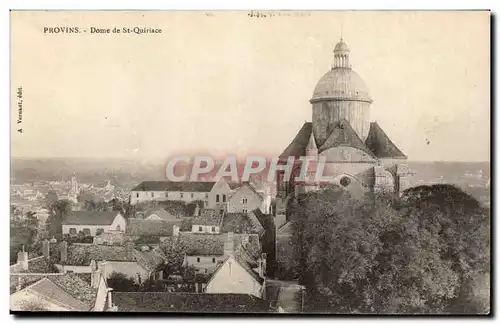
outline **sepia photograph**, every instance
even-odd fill
[[[491,119],[491,12],[487,10],[439,11],[295,11],[291,10],[189,11],[118,11],[10,10],[10,223],[9,297],[11,315],[102,313],[275,315],[491,315],[491,195],[490,191]]]

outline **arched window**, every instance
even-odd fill
[[[220,200],[219,194],[217,194],[216,197],[216,202],[218,203]]]
[[[226,202],[226,196],[224,193],[223,196],[222,194],[223,202]]]

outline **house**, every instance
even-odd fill
[[[10,311],[104,311],[108,288],[106,281],[96,268],[91,274],[76,274],[61,272],[53,265],[49,257],[50,247],[50,242],[45,240],[42,247],[43,255],[38,257],[28,259],[28,254],[23,250],[18,253],[19,262],[10,268]]]
[[[264,296],[265,284],[266,258],[265,254],[259,257],[255,256],[252,251],[248,251],[244,246],[240,246],[234,253],[230,253],[226,258],[215,270],[209,281],[206,283],[205,292],[210,293],[224,293],[249,294],[261,298]]]
[[[73,211],[62,221],[62,233],[71,235],[72,236],[76,236],[81,231],[87,236],[95,236],[105,232],[125,232],[126,228],[126,220],[121,213],[114,211],[104,211],[100,212],[96,211]]]
[[[265,209],[264,205],[265,205],[264,197],[258,192],[256,191],[250,183],[246,182],[240,186],[229,196],[228,200],[228,204],[227,208],[228,212],[233,213],[241,212],[246,213],[253,210],[257,208]]]
[[[163,312],[168,313],[172,312],[195,313],[242,313],[246,314],[267,313],[274,312],[267,301],[249,294],[234,294],[186,293],[150,292],[111,292],[111,298],[113,305],[112,310],[120,312]]]
[[[166,258],[163,252],[158,248],[142,250],[140,251],[135,248],[134,242],[128,242],[123,246],[114,246],[74,243],[69,245],[64,241],[59,244],[60,253],[53,253],[51,257],[56,266],[61,272],[92,273],[92,267],[96,267],[102,274],[105,278],[109,278],[113,272],[121,273],[139,283],[150,278],[157,279],[162,279],[162,271],[161,266],[165,263]]]
[[[215,234],[219,234],[224,216],[224,211],[216,209],[202,209],[199,214],[193,217],[192,223],[192,227],[191,231],[192,233]]]
[[[63,273],[50,276],[45,276],[26,287],[10,295],[10,307],[11,311],[104,311],[108,290],[106,282],[101,275],[90,283],[82,279],[80,275],[68,273]]]
[[[164,220],[134,219],[129,219],[128,222],[126,234],[127,239],[137,242],[150,243],[158,243],[163,242],[167,237],[178,235],[182,222],[181,218],[168,221]]]
[[[144,181],[130,191],[130,203],[133,205],[143,202],[150,201],[166,201],[171,200],[189,202],[199,200],[207,202],[209,201],[209,195],[216,182],[191,182],[151,181]]]
[[[213,272],[220,262],[224,261],[228,255],[232,253],[233,249],[243,245],[250,251],[254,251],[255,254],[260,255],[261,249],[258,234],[240,234],[228,233],[224,235],[197,234],[180,232],[177,244],[185,250],[185,259],[183,263],[184,266],[194,266],[199,273],[205,273],[209,274]]]

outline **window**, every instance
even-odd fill
[[[242,209],[243,213],[247,213],[247,209],[243,209],[243,211]]]
[[[242,201],[243,204],[247,204],[248,200],[247,198],[243,198]]]
[[[216,261],[216,259],[214,258],[212,258],[212,263],[215,263]]]
[[[151,192],[151,197],[154,198],[154,192]]]
[[[183,196],[183,192],[180,193],[180,197],[182,200]]]
[[[211,230],[213,232],[215,232],[215,227],[212,227]]]
[[[222,194],[223,202],[226,202],[226,196],[224,193],[223,196]]]
[[[120,225],[117,225],[116,228],[117,231],[121,231],[121,229]]]
[[[200,263],[200,257],[197,258],[197,263]]]
[[[200,232],[204,231],[203,230],[203,229],[200,225],[198,228],[199,233]]]
[[[340,184],[345,187],[349,185],[351,181],[348,177],[342,177],[340,180]]]
[[[191,198],[194,198],[194,193],[191,193]]]
[[[219,194],[217,194],[216,197],[216,202],[219,203],[220,199]]]
[[[205,195],[205,199],[208,199],[209,198],[209,194],[207,192]]]
[[[136,198],[139,198],[139,193],[137,191],[136,196]]]
[[[207,271],[209,270],[205,269],[205,273],[209,272]]]
[[[90,236],[91,234],[90,230],[89,228],[85,228],[84,227],[83,232],[85,236]]]
[[[96,235],[101,235],[104,231],[104,229],[102,228],[98,228],[96,231]]]
[[[69,233],[72,234],[76,234],[77,233],[76,228],[70,228]]]
[[[168,197],[168,192],[165,192],[165,197]]]

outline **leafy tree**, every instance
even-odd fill
[[[130,278],[125,275],[121,273],[116,272],[112,272],[110,276],[107,280],[107,283],[109,287],[114,289],[114,291],[123,292],[133,292],[138,291],[139,287],[139,286],[135,284],[134,278]]]
[[[301,283],[306,286],[308,299],[306,305],[309,311],[329,311],[339,313],[426,313],[457,312],[461,303],[471,298],[466,293],[470,285],[484,287],[485,280],[477,280],[489,271],[489,232],[488,214],[474,199],[453,186],[437,187],[416,188],[403,194],[403,198],[399,203],[391,197],[379,196],[367,196],[365,200],[353,200],[347,192],[339,188],[332,188],[299,196],[288,204],[290,216],[294,222],[295,232],[292,239],[294,244],[294,268]],[[486,312],[484,297],[481,302],[476,303],[465,312]]]
[[[49,216],[47,220],[47,225],[50,237],[54,237],[59,238],[62,236],[62,222],[72,210],[72,205],[71,201],[67,200],[59,200],[53,203],[52,203],[47,206],[49,211]]]

